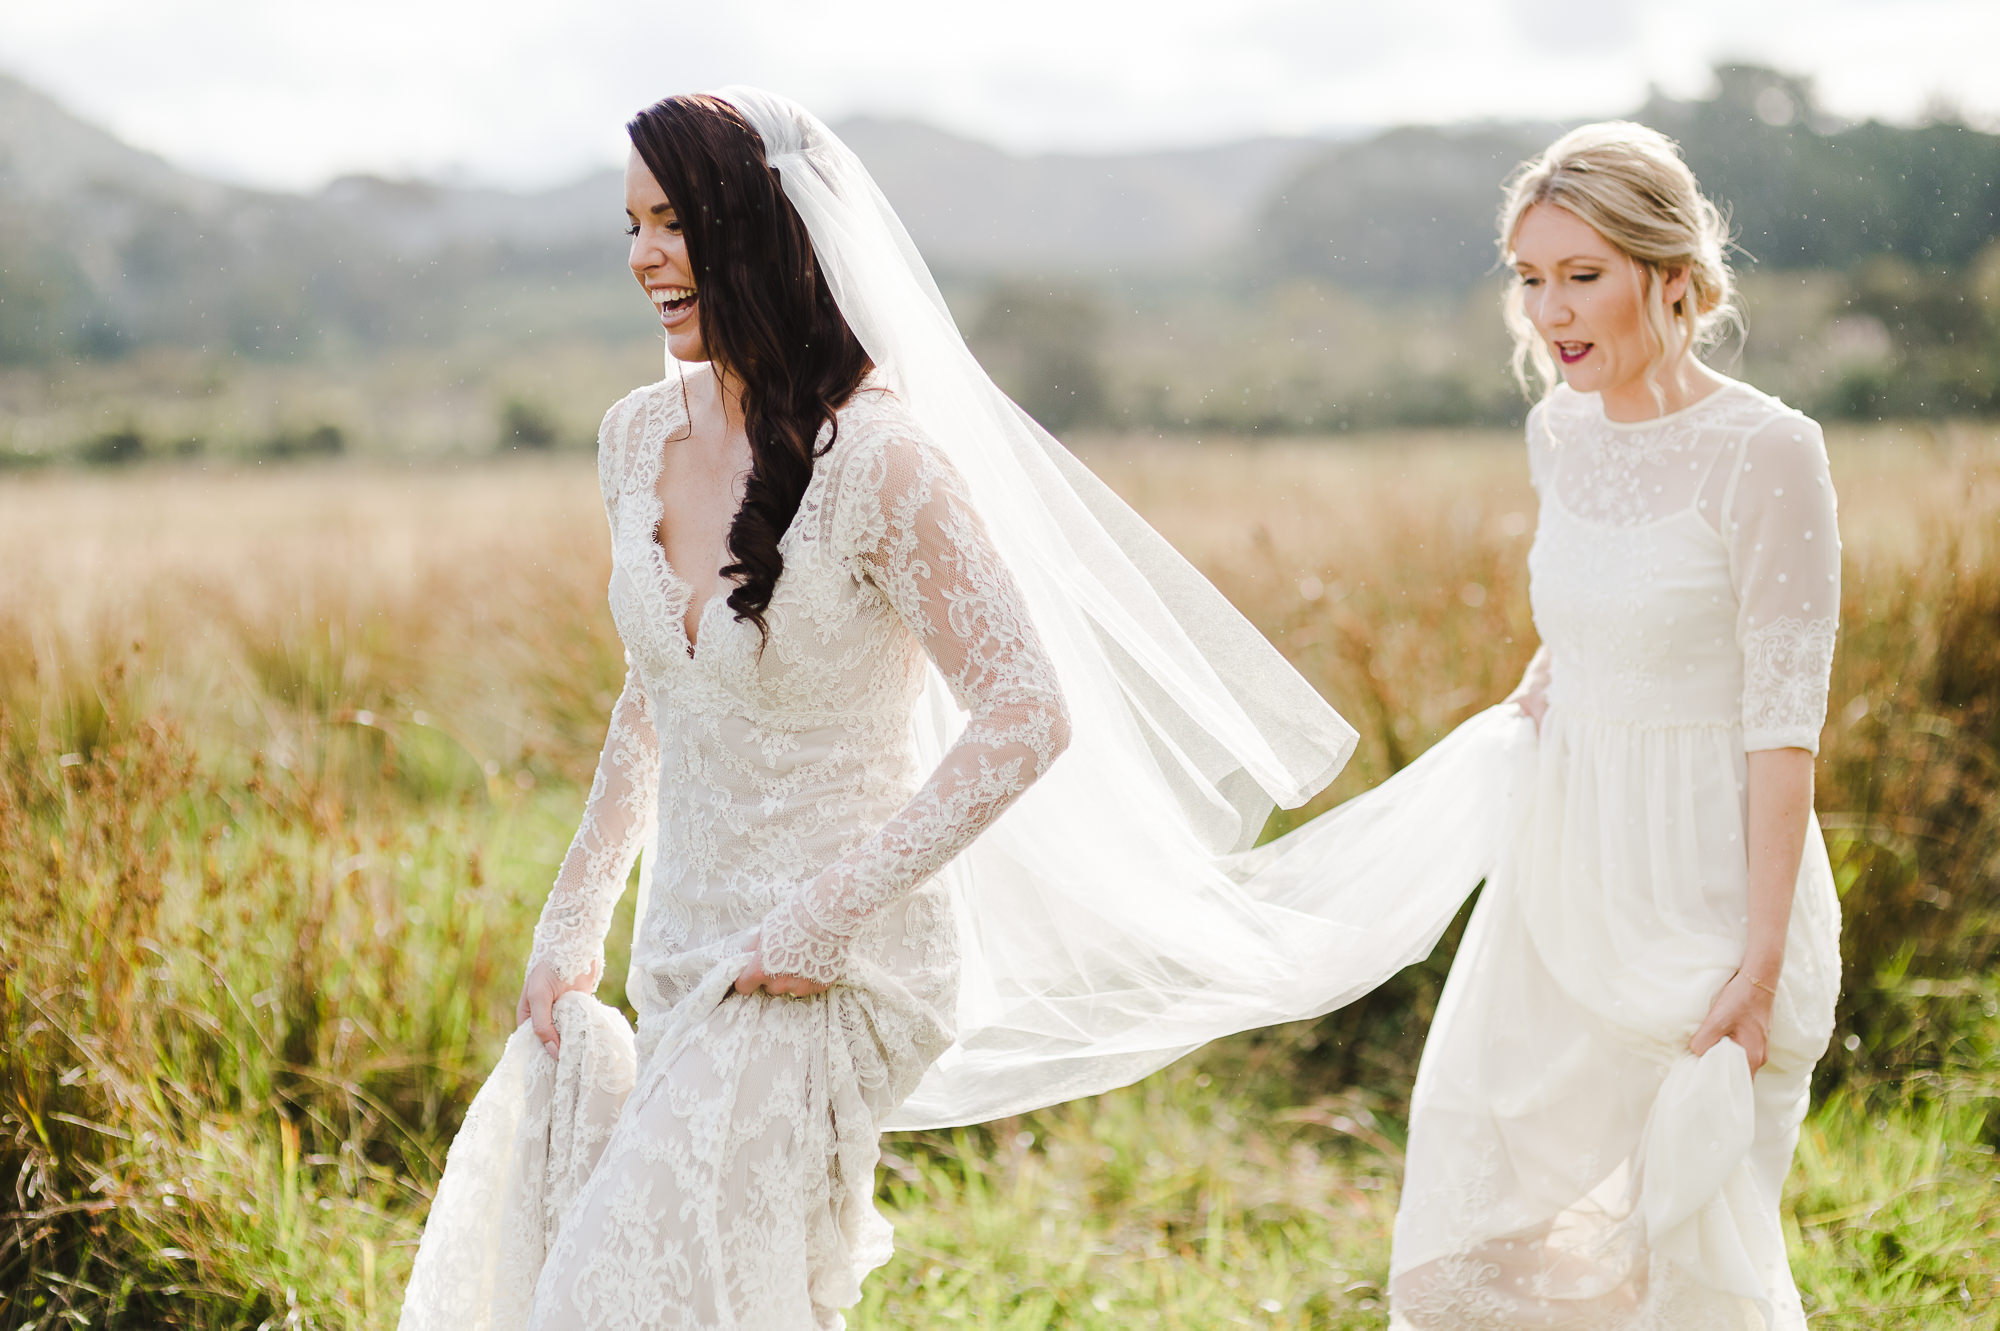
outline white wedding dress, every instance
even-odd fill
[[[1840,597],[1834,498],[1818,427],[1773,399],[1734,382],[1686,409],[1639,425],[1609,422],[1597,397],[1559,388],[1529,417],[1529,458],[1542,506],[1530,560],[1532,610],[1554,671],[1536,753],[1495,865],[1452,968],[1418,1074],[1391,1275],[1394,1326],[1435,1331],[1570,1328],[1593,1331],[1793,1331],[1805,1324],[1786,1258],[1778,1208],[1816,1062],[1829,1038],[1838,983],[1838,899],[1816,825],[1800,868],[1766,1064],[1751,1078],[1742,1050],[1727,1040],[1697,1060],[1686,1045],[1742,957],[1746,934],[1746,752],[1787,746],[1818,750]]]
[[[582,822],[537,928],[533,957],[570,979],[599,966],[611,912],[642,847],[650,850],[627,990],[639,1016],[636,1047],[621,1017],[582,995],[560,1000],[561,1060],[551,1060],[522,1026],[467,1115],[433,1206],[401,1319],[405,1328],[732,1328],[775,1331],[837,1326],[864,1273],[890,1256],[889,1231],[871,1202],[879,1125],[953,1038],[959,939],[938,870],[1043,771],[1067,742],[1068,723],[1048,658],[955,470],[884,387],[871,380],[851,397],[780,546],[786,563],[767,612],[768,641],[714,597],[690,640],[684,621],[691,593],[655,540],[662,453],[687,420],[679,380],[634,392],[606,417],[598,463],[614,548],[610,603],[630,664]],[[969,715],[961,734],[928,778],[913,744],[912,716],[933,663]],[[766,969],[832,983],[808,1000],[730,992],[761,926]]]

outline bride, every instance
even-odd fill
[[[1230,866],[1274,805],[1308,799],[1344,762],[1354,734],[1213,589],[993,386],[967,351],[906,235],[856,159],[813,117],[780,97],[741,88],[662,100],[631,121],[627,195],[631,271],[659,312],[672,371],[610,409],[599,436],[598,471],[612,539],[611,609],[629,664],[581,823],[536,927],[514,1035],[453,1143],[406,1293],[405,1328],[831,1328],[891,1247],[871,1196],[881,1128],[980,1120],[1128,1082],[1272,1005],[1270,957],[1291,938],[1337,953],[1340,926],[1255,900]],[[592,999],[613,907],[643,855],[628,991],[638,1028]],[[1358,974],[1281,995],[1307,1009],[1374,982]]]
[[[1392,1325],[1438,1331],[1520,1328],[1766,1330],[1804,1327],[1778,1211],[1816,1060],[1828,1042],[1838,981],[1838,899],[1812,811],[1813,758],[1824,716],[1840,590],[1834,497],[1819,427],[1775,399],[1708,369],[1694,354],[1731,306],[1725,226],[1668,139],[1637,125],[1612,122],[1573,130],[1516,175],[1503,210],[1502,245],[1516,276],[1509,312],[1518,350],[1556,384],[1528,418],[1529,465],[1542,513],[1529,562],[1534,616],[1543,640],[1517,701],[1539,723],[1538,751],[1444,992],[1418,1074],[1391,1269]]]

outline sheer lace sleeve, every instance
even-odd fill
[[[528,968],[545,961],[565,983],[602,965],[604,939],[631,867],[654,826],[659,747],[650,702],[636,671],[628,671],[624,687],[616,703],[582,819],[536,925]]]
[[[1840,597],[1840,551],[1833,490],[1821,430],[1809,419],[1788,412],[1757,429],[1744,444],[1725,505],[1732,571],[1739,598],[1737,634],[1744,665],[1742,721],[1748,751],[1796,746],[1816,753],[1825,716]]]
[[[565,983],[602,966],[603,942],[630,869],[654,826],[658,776],[658,741],[650,700],[641,680],[629,664],[623,688],[612,709],[608,730],[581,821],[538,920],[527,969],[545,961]],[[636,394],[615,406],[602,422],[599,443],[599,480],[608,515],[615,532],[620,485],[633,433],[644,423],[644,401]]]
[[[970,717],[960,737],[908,804],[864,842],[776,908],[763,922],[762,945],[765,970],[829,983],[841,977],[849,945],[872,915],[924,882],[967,845],[1049,766],[1068,741],[1069,723],[1052,666],[1034,630],[1018,588],[965,495],[960,477],[941,453],[919,441],[858,441],[835,501],[847,510],[835,519],[861,575],[879,588],[920,641]]]

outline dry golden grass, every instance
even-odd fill
[[[443,1144],[504,1031],[528,926],[573,822],[622,662],[602,601],[607,543],[589,461],[562,457],[473,466],[343,463],[264,470],[46,471],[0,477],[0,1161],[14,1194],[0,1222],[0,1325],[386,1326]],[[1827,1077],[1844,1085],[1812,1123],[1795,1191],[1802,1282],[1841,1325],[1915,1326],[1989,1305],[2000,1256],[1992,1160],[2000,806],[2000,430],[1916,427],[1835,438],[1849,581],[1821,796],[1848,906],[1849,995]],[[899,1215],[905,1254],[871,1286],[863,1324],[1375,1326],[1401,1102],[1442,959],[1327,1021],[1228,1043],[1127,1093],[983,1131],[897,1143],[883,1194]],[[1230,595],[1364,733],[1338,794],[1371,785],[1510,687],[1533,645],[1522,567],[1534,515],[1517,441],[1489,436],[1407,434],[1331,441],[1085,439],[1079,451]],[[1878,1083],[1909,1076],[1907,1104]]]

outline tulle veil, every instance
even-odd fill
[[[753,126],[801,217],[842,312],[888,384],[958,468],[1024,592],[1073,714],[1073,743],[1049,773],[944,872],[958,909],[964,960],[956,1040],[887,1127],[913,1128],[977,1122],[1128,1084],[1221,1034],[1330,1011],[1427,953],[1491,862],[1524,723],[1510,707],[1475,718],[1395,781],[1268,846],[1250,850],[1274,805],[1297,807],[1332,780],[1352,752],[1356,733],[1213,586],[993,383],[969,351],[912,240],[858,158],[821,121],[785,97],[737,85],[716,92]],[[935,671],[915,722],[921,757],[933,762],[954,738],[960,716]]]

